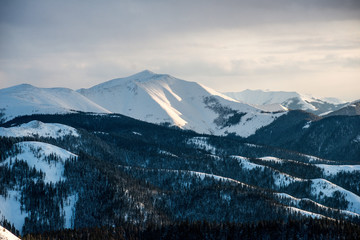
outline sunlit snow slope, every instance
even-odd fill
[[[272,122],[277,117],[284,113],[273,114],[271,113],[265,113],[259,109],[244,103],[241,103],[211,89],[194,82],[184,81],[165,74],[156,74],[147,70],[129,77],[116,79],[100,84],[88,89],[81,89],[77,91],[97,104],[113,112],[123,114],[138,119],[155,123],[168,123],[186,129],[190,129],[202,133],[222,134],[234,132],[241,136],[246,137],[254,134],[257,129]]]

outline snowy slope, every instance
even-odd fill
[[[330,175],[335,175],[341,172],[356,172],[356,171],[360,173],[360,165],[337,165],[319,164],[315,164],[316,166],[321,168],[322,169],[323,169],[325,175],[332,176]]]
[[[61,138],[67,135],[70,135],[75,137],[79,137],[77,130],[69,126],[61,124],[53,123],[43,123],[39,121],[35,120],[28,123],[22,124],[18,126],[8,128],[0,127],[0,136],[9,137],[28,137],[35,136],[42,137]]]
[[[360,214],[360,197],[357,195],[351,192],[324,179],[312,179],[311,182],[312,180],[311,190],[313,195],[318,197],[319,198],[329,197],[336,193],[334,192],[339,192],[344,195],[345,199],[349,202],[349,207],[348,205],[347,210],[355,213]]]
[[[341,210],[328,207],[324,205],[318,203],[310,199],[306,198],[296,198],[288,194],[284,193],[275,193],[275,195],[276,195],[283,199],[285,199],[289,202],[286,204],[288,204],[292,205],[296,207],[300,207],[302,201],[303,202],[308,202],[313,204],[317,206],[322,209],[327,210],[338,211],[346,216],[355,217],[360,217],[360,214],[355,213],[350,211],[345,210]]]
[[[80,94],[70,89],[64,88],[38,88],[28,84],[22,84],[10,88],[0,89],[0,119],[6,120],[10,120],[18,116],[36,114],[43,114],[66,113],[74,110],[87,112],[108,113],[109,111],[92,102]]]
[[[15,144],[21,149],[21,153],[17,154],[16,157],[18,160],[22,160],[26,162],[30,168],[34,167],[38,171],[42,171],[45,175],[44,183],[50,183],[50,182],[54,183],[64,179],[63,178],[64,164],[67,159],[72,158],[76,158],[76,155],[63,149],[53,145],[45,143],[33,141],[27,141]],[[14,163],[15,157],[8,157],[4,162],[0,163],[2,165]],[[58,160],[52,160],[49,162],[46,158],[52,154],[57,156]]]
[[[230,156],[233,158],[237,160],[243,169],[252,170],[257,168],[261,169],[268,168],[266,169],[271,169],[273,173],[274,182],[275,186],[279,188],[287,186],[292,183],[296,182],[300,182],[304,180],[279,171],[268,167],[263,165],[257,164],[250,162],[248,158],[240,156]],[[265,158],[269,160],[269,157]]]
[[[0,227],[0,240],[21,240],[9,231],[1,226]]]
[[[228,92],[224,94],[237,100],[251,104],[258,105],[261,109],[261,105],[281,104],[283,106],[289,109],[298,109],[308,111],[317,114],[321,114],[339,109],[347,103],[339,99],[333,98],[319,98],[308,95],[302,94],[296,92],[274,91],[252,90],[248,89],[240,92]]]
[[[11,167],[14,163],[15,159],[26,162],[28,166],[44,173],[44,183],[56,183],[67,179],[63,176],[64,168],[64,164],[68,159],[78,157],[76,155],[63,149],[50,144],[32,141],[27,141],[25,142],[20,142],[16,144],[21,150],[16,156],[9,157],[0,163],[0,167],[7,165]],[[13,189],[8,189],[7,192],[8,196],[6,197],[0,195],[0,219],[3,217],[15,226],[16,229],[21,230],[28,213],[24,211],[21,211],[21,206],[20,199],[22,186],[17,186]],[[65,227],[70,228],[71,226],[71,217],[72,217],[77,199],[77,195],[74,194],[63,200],[65,201],[62,211],[65,215]],[[56,155],[56,161],[54,158]]]
[[[259,109],[247,104],[241,103],[213,90],[209,88],[193,82],[184,81],[165,74],[156,74],[149,71],[144,71],[129,77],[116,79],[100,84],[88,89],[81,89],[77,91],[99,105],[113,112],[123,114],[138,119],[154,123],[169,123],[185,129],[190,129],[202,133],[210,133],[218,135],[234,132],[241,136],[246,137],[254,134],[257,129],[272,122],[277,117],[284,113],[273,114],[269,113],[264,113]],[[244,116],[239,116],[242,112]]]

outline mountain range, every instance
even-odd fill
[[[209,222],[220,225],[223,233],[239,229],[238,236],[256,238],[262,233],[269,238],[275,225],[287,224],[275,238],[316,236],[334,239],[339,236],[354,237],[360,228],[360,117],[358,113],[358,102],[345,103],[340,100],[310,98],[297,93],[245,91],[247,100],[241,99],[238,94],[228,96],[200,84],[186,81],[164,74],[157,74],[147,70],[131,76],[111,80],[87,89],[39,88],[24,84],[0,90],[0,224],[17,235],[21,234],[30,239],[37,233],[43,240],[48,232],[58,237],[64,234],[98,234],[99,228],[107,228],[106,233],[121,234],[125,239],[135,233],[149,231],[148,238],[156,235],[160,229],[181,234],[184,228],[198,230],[198,221],[203,221],[203,228],[211,228]],[[309,230],[319,228],[325,231],[314,232]],[[333,223],[339,224],[337,230],[333,230]],[[203,231],[213,235],[212,229]]]
[[[338,110],[346,106],[348,103],[342,100],[335,98],[320,98],[314,97],[310,95],[300,94],[296,92],[274,91],[252,90],[248,89],[240,92],[229,92],[223,93],[226,95],[234,99],[254,105],[259,107],[268,105],[279,104],[288,109],[297,110],[302,110],[307,111],[313,113],[317,115],[324,115],[331,112]]]
[[[76,91],[64,88],[38,88],[28,84],[24,84],[0,90],[0,121],[7,121],[22,115],[57,113],[67,113],[76,111],[100,113],[120,113],[141,120],[153,123],[170,125],[203,133],[221,135],[233,133],[242,137],[247,137],[254,134],[260,128],[268,125],[280,116],[286,113],[287,109],[301,109],[317,114],[325,114],[332,111],[338,110],[347,105],[342,101],[334,98],[318,99],[301,95],[295,92],[270,92],[246,90],[238,93],[229,93],[223,94],[198,83],[181,80],[166,74],[157,74],[147,70],[128,77],[114,79],[87,89],[80,89]]]

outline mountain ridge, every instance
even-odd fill
[[[303,110],[319,115],[334,111],[339,109],[345,106],[348,103],[339,99],[330,97],[322,98],[312,97],[314,96],[299,93],[294,91],[289,92],[285,91],[275,91],[253,90],[248,89],[238,92],[225,92],[224,94],[229,96],[237,100],[245,102],[249,104],[260,105],[276,104],[280,104],[285,107],[289,109],[296,110]]]

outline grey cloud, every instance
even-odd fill
[[[209,31],[219,35],[224,30],[235,31],[244,29],[256,32],[260,42],[263,36],[261,25],[268,25],[268,35],[273,34],[271,24],[285,24],[285,33],[300,23],[308,23],[311,29],[311,23],[350,20],[360,21],[360,1],[356,0],[234,0],[204,0],[192,1],[156,0],[148,1],[142,0],[76,1],[34,0],[30,1],[4,0],[0,4],[0,74],[0,87],[5,87],[11,80],[14,84],[26,81],[36,81],[36,85],[49,84],[60,85],[64,83],[73,88],[94,84],[108,79],[128,75],[146,68],[194,80],[199,76],[203,79],[211,75],[215,85],[215,78],[220,82],[222,76],[228,77],[264,75],[279,72],[290,74],[303,69],[296,69],[297,64],[307,65],[297,62],[269,67],[257,66],[252,64],[251,59],[229,59],[232,69],[225,69],[212,59],[198,58],[192,50],[203,48],[204,53],[207,49],[219,48],[216,44],[206,39],[196,42],[197,33]],[[294,40],[304,42],[268,42],[268,46],[279,46],[283,44],[291,46],[290,50],[274,48],[273,52],[263,52],[264,55],[282,54],[286,51],[305,51],[321,47],[325,50],[359,47],[360,42],[329,42],[323,46],[324,39],[306,37]],[[187,41],[183,40],[184,35],[188,37]],[[177,54],[181,55],[181,51],[186,51],[178,58]],[[352,60],[347,65],[351,66],[351,62],[357,62]],[[241,43],[241,39],[236,39]]]

